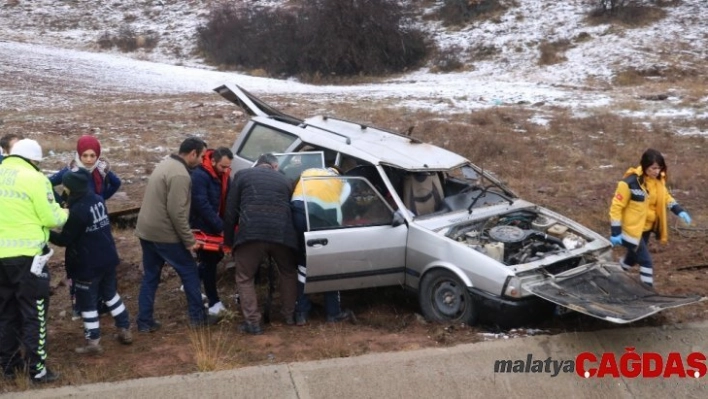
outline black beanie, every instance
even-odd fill
[[[88,190],[88,174],[84,169],[80,169],[76,171],[69,171],[63,175],[62,180],[62,185],[69,190],[71,196],[76,196],[85,194]]]

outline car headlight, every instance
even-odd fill
[[[519,278],[515,276],[509,276],[506,280],[504,285],[503,292],[504,296],[515,298],[521,298],[521,282]]]

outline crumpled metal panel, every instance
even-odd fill
[[[621,324],[628,323],[642,319],[666,309],[692,304],[708,299],[699,295],[683,296],[671,296],[661,295],[651,288],[641,283],[638,276],[633,276],[624,271],[617,265],[603,265],[599,264],[583,273],[566,277],[559,275],[540,284],[524,287],[535,295],[554,303],[584,314],[615,323]]]

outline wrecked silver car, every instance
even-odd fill
[[[233,171],[250,167],[261,153],[280,153],[280,170],[295,180],[306,168],[336,165],[345,172],[340,176],[326,179],[340,179],[348,190],[336,217],[324,222],[316,219],[315,204],[307,204],[308,230],[305,234],[307,261],[306,293],[388,286],[401,286],[417,292],[423,316],[432,321],[474,323],[483,320],[503,325],[516,325],[558,310],[572,310],[614,323],[630,323],[666,309],[704,300],[699,296],[677,297],[660,295],[623,271],[612,259],[610,242],[602,236],[564,216],[520,198],[498,180],[460,155],[405,135],[326,116],[299,119],[276,110],[238,86],[227,84],[214,89],[222,96],[243,108],[251,117],[234,144]],[[320,178],[303,177],[303,182]]]

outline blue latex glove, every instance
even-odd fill
[[[691,219],[689,215],[686,211],[681,211],[678,216],[688,225],[692,224],[691,223]]]
[[[613,246],[622,245],[622,239],[621,235],[616,235],[618,236],[611,236],[610,239],[611,243]]]

